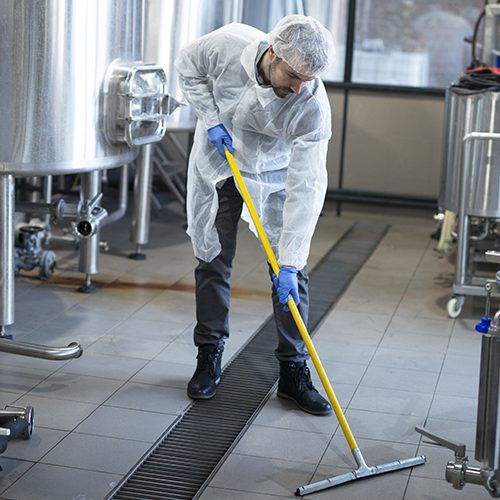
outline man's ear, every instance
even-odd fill
[[[268,52],[270,57],[270,61],[273,62],[277,57],[276,53],[275,53],[273,48],[271,44],[268,49]]]

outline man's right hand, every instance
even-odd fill
[[[234,153],[234,149],[232,145],[232,139],[227,130],[223,124],[219,124],[209,129],[208,130],[208,140],[214,145],[215,145],[220,155],[225,159],[224,144],[229,151],[233,154]]]
[[[275,287],[276,288],[279,301],[283,306],[283,311],[288,312],[289,308],[287,304],[290,294],[296,305],[300,303],[298,284],[297,269],[287,266],[281,266],[279,274],[277,278],[273,273],[273,279]]]

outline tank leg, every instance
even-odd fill
[[[52,199],[53,177],[51,176],[46,176],[43,180],[42,191],[42,195],[44,203],[51,203]],[[50,233],[50,226],[51,218],[50,214],[46,214],[44,218],[44,223],[46,228]]]
[[[136,245],[136,251],[130,254],[129,258],[137,260],[146,260],[146,254],[141,251],[141,245],[149,243],[149,230],[151,202],[151,195],[153,174],[152,151],[153,145],[149,144],[142,147],[136,166],[134,182],[134,192],[133,217],[131,231],[131,242]]]
[[[99,273],[99,249],[100,231],[98,228],[96,232],[92,237],[81,239],[79,249],[79,271],[86,275],[85,283],[77,290],[83,293],[91,293],[95,292],[95,287],[91,282],[91,275]],[[90,200],[100,193],[100,171],[95,171],[82,174],[81,179],[81,195],[84,200]]]
[[[458,234],[457,249],[457,255],[455,277],[455,284],[461,286],[465,285],[468,281],[470,244],[469,237],[470,233],[469,218],[467,214],[461,212],[458,217],[458,226],[457,230]]]
[[[0,335],[6,337],[4,328],[14,322],[14,177],[11,175],[0,175]]]
[[[42,184],[42,178],[38,176],[28,178],[28,182],[32,189],[33,189],[30,196],[30,201],[35,202],[39,202],[41,198],[40,193],[41,188]]]

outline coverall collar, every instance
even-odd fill
[[[257,64],[269,46],[267,42],[260,40],[256,40],[244,48],[240,58],[240,61],[251,81],[255,83],[258,89],[257,94],[259,101],[262,105],[266,105],[273,100],[278,98],[275,94],[271,86],[265,86],[259,81]]]
[[[249,77],[253,82],[258,83],[257,79],[257,75],[258,71],[257,66],[258,61],[262,55],[269,45],[267,42],[260,40],[256,40],[244,48],[241,54],[240,61],[245,70]],[[257,57],[258,53],[259,55],[258,60]]]

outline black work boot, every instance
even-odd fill
[[[327,415],[332,412],[332,408],[329,402],[319,394],[313,385],[311,378],[310,371],[305,361],[300,362],[280,362],[280,376],[277,394],[280,397],[294,401],[300,409],[315,415]]]
[[[224,349],[223,345],[206,345],[198,347],[197,363],[197,367],[190,381],[189,381],[187,390],[188,396],[194,399],[210,399],[215,395],[216,387],[220,380],[222,354]]]

